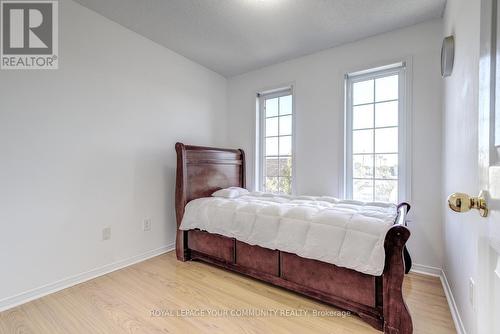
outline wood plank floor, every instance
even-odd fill
[[[252,279],[198,262],[176,262],[174,251],[103,276],[0,313],[0,334],[19,333],[49,334],[138,333],[352,333],[380,333],[364,323],[357,316],[313,316],[313,311],[339,311],[334,308]],[[456,333],[442,287],[438,278],[412,274],[405,279],[404,287],[406,299],[414,321],[414,333]],[[231,310],[236,313],[250,311],[292,311],[296,313],[291,316],[240,316],[233,314],[224,315],[221,310]],[[221,313],[207,317],[201,314],[189,315],[180,312],[201,312],[201,310]],[[308,315],[301,314],[299,310],[308,310]]]

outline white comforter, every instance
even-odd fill
[[[397,208],[394,204],[380,203],[368,203],[340,200],[330,197],[299,197],[281,196],[262,193],[252,193],[240,197],[231,199],[216,197],[195,199],[187,204],[180,230],[199,229],[237,239],[250,244],[297,254],[303,257],[323,261],[371,275],[382,275],[385,259],[384,243],[385,235],[397,217]]]

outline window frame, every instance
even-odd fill
[[[399,75],[398,88],[398,176],[398,195],[397,202],[410,201],[411,189],[411,130],[410,122],[411,120],[411,112],[410,65],[408,60],[364,70],[349,73],[344,76],[344,115],[345,119],[344,124],[344,180],[343,185],[344,196],[349,199],[353,198],[353,111],[353,83],[380,78],[397,74]]]
[[[256,155],[256,181],[255,187],[257,191],[265,191],[265,161],[266,156],[265,147],[266,120],[265,113],[265,100],[291,95],[292,103],[292,111],[291,116],[292,122],[291,143],[292,147],[291,160],[292,167],[291,186],[291,195],[295,194],[296,167],[295,160],[296,155],[295,142],[295,129],[296,119],[295,98],[293,86],[289,86],[280,88],[257,93],[257,125],[256,134],[257,139],[256,148],[257,146]],[[278,133],[278,138],[280,137]]]

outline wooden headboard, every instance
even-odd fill
[[[177,161],[176,188],[175,202],[176,212],[177,228],[181,223],[185,206],[190,201],[198,198],[209,197],[214,191],[233,186],[246,188],[245,175],[245,158],[244,151],[240,149],[228,149],[186,145],[182,143],[176,143]],[[185,239],[184,232],[177,230],[177,241],[178,245],[184,244]]]

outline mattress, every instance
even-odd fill
[[[383,273],[385,261],[384,241],[387,232],[397,218],[397,206],[389,203],[369,203],[336,199],[332,197],[294,196],[283,196],[256,192],[235,198],[210,197],[193,200],[187,204],[180,228],[180,230],[198,229],[236,239],[249,244],[296,254],[302,257],[322,261],[368,274],[377,276]]]

